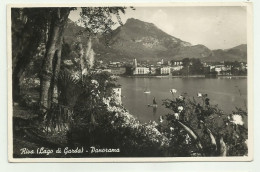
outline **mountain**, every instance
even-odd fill
[[[247,60],[247,44],[241,44],[241,45],[228,49],[223,50],[221,49],[216,50],[212,50],[212,55],[211,57],[207,57],[202,60],[207,61],[241,61],[246,62]]]
[[[106,36],[99,36],[98,39],[93,40],[93,47],[96,54],[96,58],[106,61],[131,61],[135,58],[139,61],[157,61],[162,59],[166,60],[179,60],[185,58],[199,58],[205,61],[222,61],[223,59],[231,61],[236,60],[246,60],[246,45],[237,46],[231,49],[225,50],[211,50],[203,45],[193,45],[180,39],[170,35],[166,33],[157,27],[152,23],[144,22],[140,20],[131,18],[126,21],[125,24],[112,31],[112,33]],[[64,39],[67,43],[71,44],[76,41],[76,34],[84,29],[73,22],[69,21],[68,25],[65,30],[65,34]],[[83,44],[86,44],[87,36],[83,34],[83,39],[82,37]]]
[[[153,24],[141,21],[140,20],[131,18],[132,19],[128,19],[124,25],[119,27],[111,33],[111,38],[109,41],[109,48],[105,48],[100,51],[100,56],[104,56],[109,59],[115,59],[120,61],[130,59],[137,58],[135,59],[140,60],[147,61],[145,60],[153,61],[157,61],[163,58],[164,60],[181,59],[186,57],[193,58],[203,58],[211,55],[211,51],[206,47],[202,45],[197,45],[193,46],[189,43],[168,34],[164,32]],[[100,45],[99,43],[97,48],[100,50]]]

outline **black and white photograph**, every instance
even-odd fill
[[[45,5],[9,5],[7,9],[8,37],[8,131],[9,162],[61,162],[135,162],[168,161],[251,161],[253,156],[252,131],[253,126],[252,51],[252,3],[173,3],[147,4],[117,4]]]

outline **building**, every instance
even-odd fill
[[[178,66],[183,64],[183,62],[181,61],[175,61],[171,64],[174,65],[176,66],[177,64]]]
[[[121,67],[121,63],[119,62],[109,62],[108,66],[111,68],[113,67],[116,68],[117,67]]]
[[[169,75],[171,71],[171,68],[169,67],[164,67],[160,68],[160,74],[163,75]]]
[[[222,72],[221,67],[215,67],[215,73],[216,71],[219,76],[220,74],[221,70]]]
[[[229,65],[225,66],[223,66],[222,69],[222,71],[231,71],[231,66]]]
[[[149,68],[147,67],[136,67],[133,71],[133,75],[143,75],[151,73],[150,72]]]
[[[150,71],[148,67],[142,66],[138,66],[137,60],[135,59],[134,58],[133,65],[133,75],[145,75],[150,73]]]
[[[111,73],[111,69],[103,69],[102,72],[106,72]]]
[[[211,71],[213,71],[217,72],[218,75],[231,75],[231,66],[229,65],[224,66],[226,65],[214,65],[216,66],[211,66]]]
[[[219,64],[221,65],[215,65],[216,68],[220,68],[222,71],[225,66],[224,64]]]
[[[242,62],[241,64],[240,62],[241,68],[241,70],[247,70],[247,64]]]
[[[108,64],[113,65],[117,65],[121,63],[119,62],[111,62]]]
[[[160,60],[158,63],[157,61],[157,66],[161,66],[162,64],[162,62]]]
[[[152,75],[156,75],[157,72],[155,67],[150,67],[150,74]]]
[[[137,68],[137,61],[138,60],[134,59],[133,66],[135,68]]]
[[[211,72],[215,71],[215,66],[214,65],[210,65],[209,68],[210,68],[210,72]]]
[[[184,67],[181,65],[176,65],[171,67],[171,71],[179,71]]]
[[[227,66],[223,66],[222,65],[220,74],[223,75],[231,75],[231,66],[229,65],[225,65]]]

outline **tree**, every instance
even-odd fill
[[[13,64],[13,94],[14,99],[20,96],[20,84],[23,79],[24,72],[26,68],[31,61],[41,43],[45,44],[45,54],[42,61],[42,65],[40,73],[40,110],[44,113],[50,108],[51,102],[55,100],[56,81],[60,70],[62,47],[63,43],[64,29],[67,23],[70,12],[78,8],[14,8],[12,11],[12,20]],[[89,43],[86,48],[82,46],[82,53],[85,57],[84,61],[89,60],[88,64],[83,66],[83,69],[90,68],[93,66],[94,58],[89,58],[90,56],[94,57],[94,53],[91,46],[91,39],[98,35],[102,34],[107,37],[112,30],[112,26],[116,24],[113,20],[114,15],[117,17],[117,21],[122,24],[119,14],[120,12],[125,13],[125,7],[82,7],[81,9],[79,22],[85,27],[85,31],[88,35]]]
[[[191,74],[203,74],[203,65],[200,60],[201,59],[192,58],[191,61],[192,65],[190,69]]]
[[[51,17],[47,43],[45,56],[43,62],[41,76],[40,78],[41,80],[40,101],[41,109],[44,113],[50,106],[50,103],[53,99],[53,93],[55,85],[55,81],[57,78],[60,69],[61,57],[62,44],[63,36],[65,25],[67,22],[69,14],[72,9],[70,8],[53,8],[55,9],[51,9]]]
[[[60,70],[61,56],[62,43],[64,32],[64,28],[68,20],[69,15],[71,10],[75,10],[75,8],[52,8],[51,11],[51,17],[48,38],[46,49],[46,53],[44,59],[42,68],[41,81],[40,101],[41,109],[44,112],[49,108],[54,97],[54,89],[55,91],[57,77]],[[124,7],[88,7],[86,8],[80,8],[83,10],[80,14],[81,18],[80,21],[84,26],[89,34],[90,41],[92,36],[100,33],[107,34],[111,33],[111,27],[115,24],[112,19],[112,15],[110,14],[115,14],[120,22],[119,13],[120,11],[124,13]],[[89,45],[86,53],[93,55],[93,51]],[[81,52],[82,56],[84,54]]]
[[[21,86],[21,82],[24,78],[24,74],[25,70],[28,66],[36,52],[38,47],[39,47],[40,43],[45,41],[45,34],[47,28],[45,24],[48,19],[48,15],[42,15],[47,13],[47,9],[43,8],[40,9],[36,8],[14,8],[11,10],[12,28],[11,26],[12,32],[12,67],[13,71],[12,75],[13,85],[13,101],[19,101],[20,97]]]
[[[182,61],[184,67],[186,67],[190,65],[190,59],[188,58],[184,58]]]

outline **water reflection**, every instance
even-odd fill
[[[156,120],[157,107],[153,107],[153,120],[155,120],[156,122],[157,118]]]

